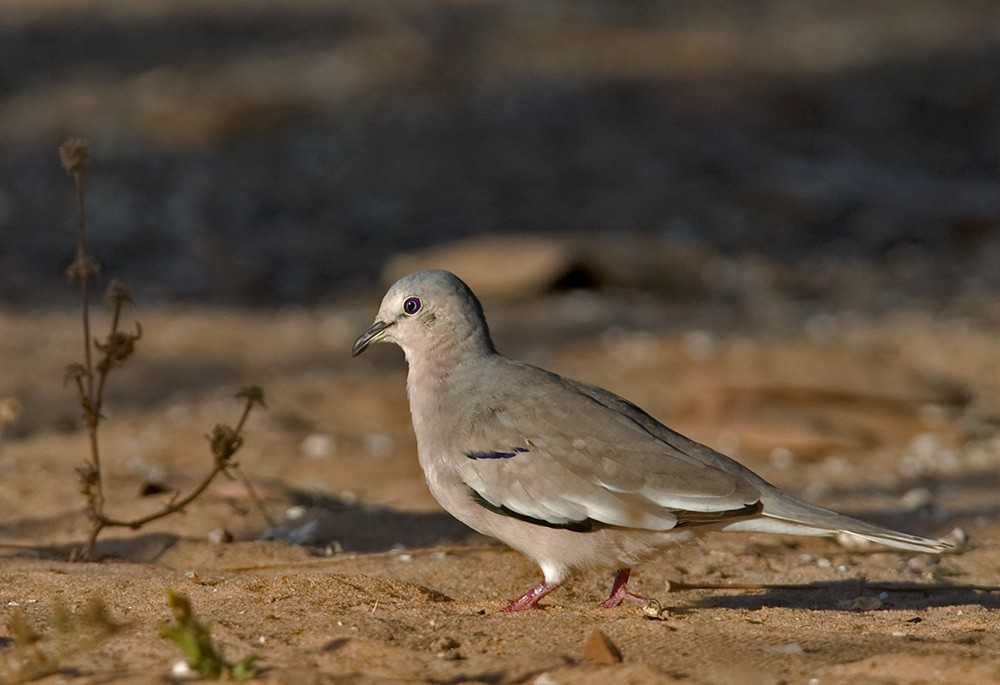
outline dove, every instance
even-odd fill
[[[610,595],[600,606],[611,609],[626,600],[650,601],[627,588],[631,568],[663,553],[670,546],[707,530],[829,536],[846,533],[904,551],[940,553],[950,544],[891,530],[801,501],[769,483],[738,462],[667,427],[630,402],[606,390],[501,356],[493,344],[480,302],[467,285],[451,272],[430,269],[406,275],[388,289],[374,322],[354,343],[351,354],[356,357],[374,343],[394,343],[402,349],[408,365],[407,391],[419,462],[431,493],[445,510],[468,526],[519,551],[540,567],[543,580],[502,609],[509,612],[534,608],[574,572],[586,569],[616,571]]]

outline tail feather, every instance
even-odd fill
[[[934,540],[897,531],[865,522],[828,509],[803,502],[775,489],[761,498],[764,504],[763,510],[759,516],[735,521],[724,526],[720,530],[820,536],[834,536],[840,533],[847,533],[889,547],[904,550],[931,553],[940,553],[956,547],[952,543],[941,540]]]

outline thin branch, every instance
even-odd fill
[[[74,183],[76,206],[76,259],[67,271],[79,287],[85,361],[67,368],[66,382],[74,381],[87,427],[90,459],[78,468],[81,490],[86,499],[91,528],[85,544],[77,558],[82,560],[91,559],[99,534],[108,527],[140,528],[148,523],[181,511],[204,492],[220,472],[229,476],[232,470],[243,482],[250,496],[272,526],[273,521],[247,477],[240,471],[233,457],[243,444],[242,430],[254,405],[264,406],[262,390],[255,386],[244,389],[237,397],[245,398],[245,405],[235,429],[223,424],[217,425],[208,437],[214,458],[212,468],[192,491],[183,497],[175,493],[169,502],[156,512],[133,519],[120,519],[106,515],[99,438],[99,430],[108,375],[112,369],[122,366],[135,351],[135,343],[142,335],[142,328],[136,321],[134,334],[120,330],[121,316],[125,304],[132,302],[129,293],[114,281],[108,291],[107,299],[112,311],[110,330],[103,341],[92,338],[90,321],[92,284],[101,271],[88,252],[85,210],[85,184],[89,153],[87,143],[78,139],[69,139],[59,149],[61,162]],[[95,364],[95,350],[103,356]]]
[[[234,471],[240,476],[255,501],[262,509],[270,522],[270,518],[249,482],[231,459],[242,445],[242,430],[255,404],[264,405],[262,390],[254,385],[241,391],[237,396],[245,399],[244,407],[235,430],[224,424],[219,424],[208,437],[215,458],[213,467],[192,491],[180,499],[176,493],[169,503],[160,509],[144,516],[133,519],[120,519],[107,516],[101,511],[91,512],[94,522],[94,527],[84,552],[84,558],[88,558],[92,551],[98,533],[105,527],[123,527],[135,530],[151,522],[178,512],[182,511],[205,491],[219,474]]]
[[[173,500],[161,509],[146,516],[129,520],[116,519],[104,516],[100,516],[100,522],[103,526],[112,527],[125,527],[133,529],[137,529],[151,522],[183,510],[189,504],[205,491],[218,474],[226,470],[228,465],[216,463],[214,467],[190,493],[181,499]]]
[[[277,521],[269,512],[263,500],[259,495],[248,477],[237,464],[233,464],[231,470],[239,479],[243,484],[249,496],[264,518],[268,526],[273,527],[279,524]]]
[[[59,149],[62,166],[70,175],[74,184],[76,207],[76,259],[69,271],[70,275],[78,284],[80,295],[84,353],[84,361],[81,371],[77,376],[77,383],[80,396],[80,402],[88,428],[91,459],[96,477],[91,485],[93,502],[98,511],[103,510],[104,499],[97,426],[100,420],[100,407],[94,392],[94,375],[93,354],[91,346],[90,317],[91,280],[98,275],[99,269],[87,251],[85,203],[85,180],[89,157],[88,143],[80,139],[69,139]]]

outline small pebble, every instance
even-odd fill
[[[438,652],[442,652],[460,647],[460,642],[449,636],[444,636],[437,641],[435,648]]]
[[[336,451],[336,443],[332,435],[320,433],[313,433],[304,438],[300,446],[300,449],[303,455],[311,459],[324,459],[335,455]]]
[[[933,503],[934,497],[933,493],[927,488],[919,487],[908,490],[900,499],[900,506],[907,511],[915,511],[929,506]]]
[[[298,506],[292,506],[286,509],[285,514],[285,518],[290,521],[300,519],[305,516],[307,511],[305,507],[296,505]]]
[[[963,528],[957,527],[941,539],[952,544],[955,546],[956,551],[965,549],[968,545],[968,536]]]
[[[792,464],[794,460],[794,454],[788,449],[783,447],[779,447],[772,450],[769,456],[769,459],[772,465],[776,468],[782,470],[788,469]]]
[[[664,610],[661,604],[656,599],[652,599],[642,607],[642,612],[649,617],[655,619],[662,619]]]
[[[170,670],[171,677],[178,679],[188,680],[192,680],[200,676],[190,667],[187,662],[183,660],[180,660],[173,663]]]
[[[798,642],[793,642],[780,645],[768,647],[764,648],[768,651],[777,654],[789,655],[802,654],[806,652]]]
[[[222,544],[232,542],[234,538],[231,532],[224,528],[220,527],[209,532],[207,538],[211,544]]]
[[[394,442],[392,438],[386,435],[378,433],[371,433],[365,435],[363,439],[364,446],[369,455],[376,458],[382,458],[388,456],[394,446]]]
[[[694,330],[685,334],[682,340],[682,348],[689,358],[695,361],[703,361],[713,356],[717,349],[717,344],[713,335],[707,331],[699,330]]]

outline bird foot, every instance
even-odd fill
[[[614,580],[611,593],[607,599],[599,605],[601,608],[610,609],[618,606],[627,600],[647,606],[656,600],[630,592],[627,588],[627,584],[630,574],[630,569],[619,569]]]
[[[617,592],[614,592],[603,602],[599,605],[601,608],[610,609],[618,606],[627,600],[645,606],[657,601],[655,599],[633,593],[623,589]]]
[[[539,600],[557,588],[559,584],[549,584],[543,581],[532,588],[506,606],[501,611],[507,613],[515,612],[527,609],[538,609],[542,608],[538,604]]]

